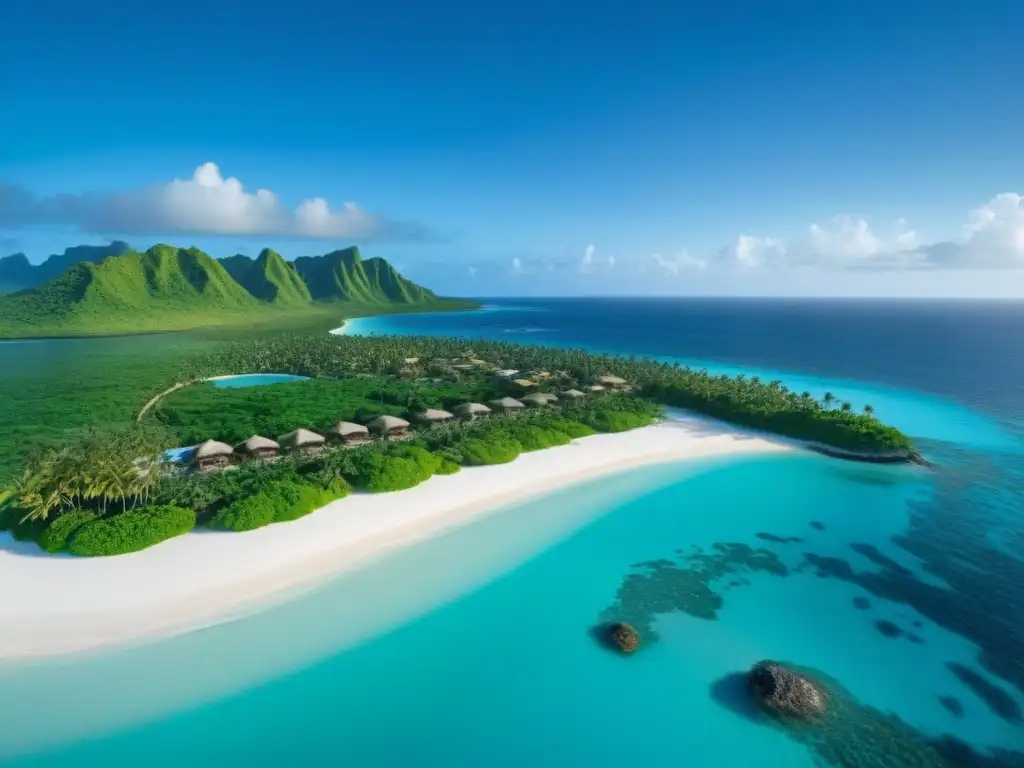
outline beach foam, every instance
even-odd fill
[[[223,533],[200,530],[136,553],[108,558],[85,559],[44,554],[33,546],[0,539],[0,581],[20,585],[0,598],[0,658],[22,658],[57,655],[168,636],[215,623],[269,605],[382,554],[506,506],[581,481],[640,466],[695,458],[790,450],[790,446],[689,416],[674,415],[658,425],[613,435],[597,435],[575,441],[570,445],[523,455],[512,464],[467,469],[455,475],[435,477],[413,489],[392,494],[356,494],[332,503],[302,519],[245,533]]]

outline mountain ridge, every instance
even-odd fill
[[[384,259],[377,257],[364,260],[356,247],[289,262],[273,250],[265,249],[255,259],[239,254],[219,260],[197,249],[161,244],[142,252],[130,250],[95,261],[85,260],[73,264],[56,277],[37,286],[0,296],[0,337],[25,337],[49,335],[86,335],[168,330],[245,322],[271,322],[281,314],[332,313],[346,307],[365,307],[372,313],[430,307],[442,301],[433,292],[403,277]]]
[[[100,263],[108,257],[120,255],[130,250],[128,243],[116,240],[101,246],[84,245],[68,247],[62,254],[52,254],[44,261],[37,265],[30,262],[24,253],[16,253],[0,258],[0,294],[12,292],[38,286],[59,276],[70,268],[81,262]]]

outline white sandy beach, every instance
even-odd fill
[[[510,464],[466,469],[456,475],[436,477],[413,489],[390,494],[356,494],[335,502],[299,520],[246,533],[193,532],[132,555],[90,559],[47,555],[35,546],[0,537],[0,582],[8,586],[0,599],[0,659],[50,656],[157,638],[212,624],[275,602],[388,551],[520,501],[599,476],[644,465],[744,453],[793,450],[792,446],[689,417],[673,416],[661,424],[625,433],[587,437],[567,446],[526,454]]]

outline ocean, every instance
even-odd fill
[[[874,406],[879,417],[911,433],[935,465],[930,469],[860,465],[804,454],[705,460],[644,468],[590,482],[495,513],[251,616],[146,646],[53,661],[0,665],[0,764],[21,766],[170,765],[543,766],[618,765],[626,761],[699,766],[818,766],[900,768],[939,765],[1024,766],[1024,346],[1024,304],[934,302],[532,299],[490,302],[481,312],[380,317],[352,322],[348,332],[454,335],[576,347],[678,361],[716,371],[782,379],[791,388]],[[744,694],[741,674],[760,659],[778,659],[807,668],[832,686],[834,715],[822,726],[786,730],[758,716]],[[629,659],[609,653],[592,637],[595,625],[620,617],[642,628],[647,643]]]

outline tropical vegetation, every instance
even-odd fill
[[[404,278],[382,258],[363,259],[356,247],[289,262],[267,248],[254,260],[240,254],[220,261],[197,249],[157,245],[142,253],[130,250],[79,261],[49,281],[0,297],[0,337],[14,338],[137,333],[231,325],[275,326],[302,318],[332,318],[337,326],[343,318],[377,313],[383,310],[470,308],[473,302],[440,299],[432,292]],[[7,264],[7,271],[20,273],[21,259]]]

